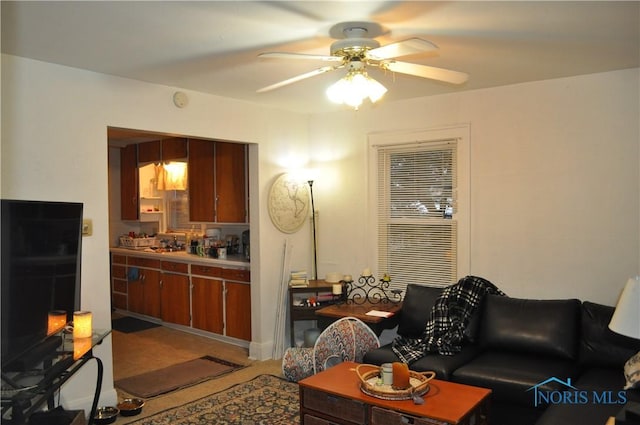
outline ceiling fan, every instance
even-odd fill
[[[345,22],[334,25],[329,32],[330,36],[336,40],[331,46],[329,56],[284,52],[269,52],[260,54],[259,58],[316,60],[335,63],[331,65],[327,65],[259,89],[258,93],[266,92],[318,75],[339,69],[346,68],[349,76],[358,74],[363,75],[371,80],[366,74],[366,67],[375,67],[388,71],[411,75],[453,84],[462,84],[468,80],[468,74],[461,72],[418,64],[398,61],[394,58],[415,54],[435,51],[439,48],[429,41],[419,38],[412,38],[383,46],[374,38],[381,35],[385,32],[382,26],[374,22]],[[385,92],[384,87],[380,85]]]

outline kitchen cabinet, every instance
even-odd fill
[[[161,143],[159,139],[155,141],[140,143],[138,145],[138,163],[159,162],[161,161]]]
[[[121,149],[120,177],[121,191],[121,220],[137,220],[139,216],[139,196],[137,146],[134,143]]]
[[[190,326],[189,285],[189,276],[163,272],[161,284],[161,319],[166,322],[188,326]]]
[[[223,309],[223,284],[222,280],[197,276],[192,276],[192,326],[195,328],[218,334],[224,334]]]
[[[160,140],[145,142],[138,144],[138,163],[148,163],[152,162],[157,163],[163,161],[168,161],[182,159],[186,159],[188,155],[187,144],[187,139],[175,137],[173,138],[165,138]]]
[[[112,255],[111,266],[111,278],[112,284],[111,301],[113,309],[114,308],[127,310],[127,281],[126,260],[126,256],[120,255]]]
[[[225,290],[225,335],[235,338],[251,341],[251,297],[250,274],[249,270],[234,268],[223,268],[221,274],[224,280]]]
[[[153,260],[145,258],[132,257],[128,257],[128,269],[137,268],[137,276],[133,273],[129,272],[127,289],[128,301],[128,310],[137,313],[156,318],[161,318],[160,287],[161,279],[160,264],[160,260]],[[137,277],[137,279],[130,279],[133,277]]]
[[[250,285],[246,283],[238,283],[225,281],[225,335],[244,340],[251,341],[251,302]]]
[[[191,264],[192,300],[192,326],[195,328],[223,335],[224,331],[223,310],[224,312],[223,297],[223,281],[221,280],[222,272],[221,267]]]
[[[245,341],[251,341],[251,272],[244,267],[229,267],[225,265],[208,265],[196,260],[192,262],[188,259],[169,261],[164,254],[150,253],[134,253],[127,255],[112,252],[112,299],[116,308],[160,319],[165,322],[193,328]],[[114,249],[122,253],[125,249]],[[136,279],[127,279],[137,275]],[[137,269],[130,274],[132,268]]]
[[[166,138],[161,141],[161,152],[163,161],[178,160],[180,159],[185,160],[188,156],[188,146],[187,139],[183,138],[179,138]]]
[[[190,220],[198,222],[241,223],[247,222],[246,156],[246,145],[226,142],[215,142],[200,140],[189,140],[189,157],[188,162],[189,172]]]
[[[189,213],[191,221],[200,222],[210,222],[214,221],[215,213],[215,191],[213,186],[214,178],[215,161],[214,156],[214,142],[199,140],[189,140],[188,176],[189,194]]]
[[[162,274],[161,279],[161,317],[163,321],[182,325],[189,326],[191,321],[190,306],[190,281],[188,273],[189,265],[185,263],[174,262],[170,261],[161,261]]]
[[[243,223],[248,221],[247,206],[246,167],[246,145],[242,144],[222,142],[216,142],[215,147],[215,174],[216,222],[231,223]]]

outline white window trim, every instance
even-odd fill
[[[470,246],[471,238],[470,215],[470,126],[466,124],[452,126],[418,130],[372,133],[368,135],[368,160],[367,165],[368,171],[367,178],[368,195],[367,208],[368,213],[367,226],[367,233],[369,237],[366,245],[368,249],[367,256],[371,265],[378,265],[378,215],[377,202],[378,192],[376,187],[378,155],[376,147],[382,145],[388,146],[406,144],[413,142],[434,142],[453,139],[457,140],[458,183],[456,203],[457,207],[453,217],[458,222],[457,255],[457,279],[470,274]],[[379,270],[374,270],[374,274],[380,274]]]

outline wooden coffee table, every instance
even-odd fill
[[[358,424],[381,425],[397,425],[410,423],[416,425],[484,425],[488,424],[489,406],[491,390],[434,379],[429,384],[429,391],[423,396],[425,403],[417,406],[412,400],[388,401],[364,394],[360,389],[360,381],[355,370],[357,363],[345,362],[303,380],[299,381],[300,399],[300,425],[325,425],[334,424],[349,425]]]

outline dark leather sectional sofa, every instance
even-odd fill
[[[520,299],[487,294],[465,331],[466,341],[461,352],[451,356],[429,354],[411,364],[410,369],[418,371],[434,370],[437,378],[492,389],[490,424],[495,425],[604,425],[609,417],[616,416],[627,400],[640,401],[640,390],[623,390],[625,382],[623,372],[624,362],[640,350],[640,341],[620,336],[610,331],[607,326],[615,308],[576,299],[556,300]],[[423,331],[431,309],[443,289],[418,285],[409,285],[398,320],[398,335],[419,337]],[[365,354],[364,363],[378,365],[399,360],[389,344]]]

